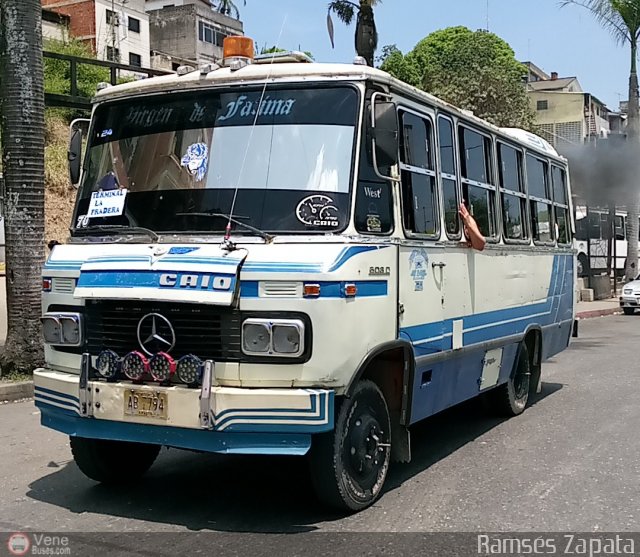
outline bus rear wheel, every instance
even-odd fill
[[[70,444],[73,457],[80,470],[89,478],[102,483],[111,484],[126,483],[136,480],[148,470],[158,456],[161,446],[128,442],[74,437],[70,437]]]
[[[529,398],[531,375],[531,364],[527,345],[523,342],[519,347],[516,363],[509,379],[506,383],[488,392],[491,410],[500,415],[509,417],[521,414],[525,409]]]
[[[352,512],[361,510],[371,505],[379,496],[382,490],[390,464],[391,446],[391,426],[389,412],[384,396],[376,384],[368,380],[361,380],[356,386],[351,396],[344,399],[338,411],[334,430],[314,437],[310,457],[312,481],[318,497],[321,501],[331,507]]]

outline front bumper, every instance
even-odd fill
[[[628,294],[630,295],[623,294],[619,299],[620,307],[625,307],[640,308],[640,295],[636,296],[637,295]]]
[[[311,435],[332,430],[334,423],[334,392],[330,390],[312,389],[256,389],[221,387],[211,387],[208,409],[209,418],[207,427],[202,426],[200,390],[183,387],[138,386],[123,382],[114,383],[88,381],[89,408],[82,410],[79,375],[38,368],[34,373],[35,404],[41,411],[43,425],[73,436],[147,443],[211,452],[255,454],[305,454],[310,447]],[[167,417],[163,418],[125,415],[125,395],[132,389],[164,392],[167,398]]]

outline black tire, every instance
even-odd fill
[[[157,445],[75,437],[70,437],[70,444],[73,457],[80,470],[88,477],[99,482],[109,484],[128,483],[137,479],[145,473],[152,465],[159,453],[161,446]]]
[[[489,400],[489,406],[492,412],[502,416],[510,417],[520,415],[525,409],[528,401],[531,388],[531,366],[528,349],[524,342],[519,347],[516,363],[509,379],[506,383],[498,387],[487,393]]]
[[[310,457],[312,481],[318,497],[321,501],[331,507],[344,511],[359,511],[371,505],[380,496],[390,464],[391,446],[391,426],[388,408],[384,396],[376,384],[368,380],[358,382],[351,396],[344,399],[336,413],[337,417],[334,430],[314,437]]]
[[[624,307],[622,308],[625,315],[633,315],[635,312],[635,308],[631,307]]]

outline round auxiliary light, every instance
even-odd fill
[[[199,383],[201,379],[203,367],[203,363],[196,355],[186,355],[179,359],[177,363],[177,377],[184,383],[191,386]]]
[[[249,60],[253,60],[255,51],[254,42],[251,38],[244,36],[226,36],[223,41],[223,59],[236,58],[244,58]]]
[[[122,371],[128,378],[134,381],[138,381],[141,380],[145,373],[149,371],[149,360],[141,353],[137,351],[134,351],[127,354],[122,361]]]
[[[117,353],[112,350],[103,350],[98,356],[96,362],[96,368],[99,374],[106,379],[114,379],[118,374],[121,367],[121,360]]]
[[[160,382],[167,382],[176,371],[176,361],[170,356],[163,352],[159,352],[150,359],[149,366],[150,372],[154,380]]]

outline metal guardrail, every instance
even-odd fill
[[[108,68],[110,73],[109,80],[112,85],[116,85],[118,81],[118,70],[125,71],[149,77],[167,75],[173,73],[169,71],[135,66],[113,62],[75,56],[47,51],[43,51],[43,57],[51,59],[60,60],[70,63],[69,95],[64,95],[45,92],[45,104],[49,107],[54,107],[84,109],[91,109],[91,98],[80,95],[78,85],[78,65],[87,65]]]

